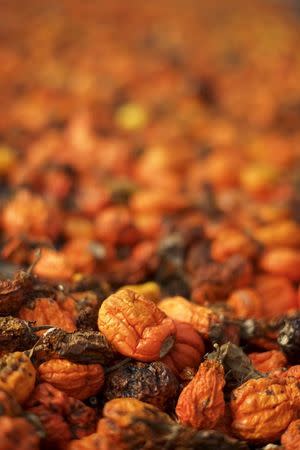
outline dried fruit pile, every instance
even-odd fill
[[[0,53],[0,450],[112,450],[198,450],[300,449],[300,52],[299,18],[275,2],[172,0],[160,2],[59,0],[48,2],[11,0],[1,5]]]

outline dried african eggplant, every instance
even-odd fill
[[[31,354],[35,361],[42,362],[54,357],[65,359],[77,363],[87,364],[90,363],[95,363],[106,364],[115,358],[115,352],[105,337],[100,332],[90,331],[81,331],[81,330],[70,333],[58,328],[51,328],[42,336],[32,350]]]
[[[113,398],[130,397],[152,404],[162,409],[166,409],[172,399],[176,398],[179,386],[177,379],[171,370],[162,362],[157,361],[152,363],[130,362],[107,374],[103,394],[106,401],[112,400]]]
[[[37,342],[38,338],[34,333],[35,329],[26,321],[21,319],[10,316],[0,317],[0,351],[10,352],[28,350]]]

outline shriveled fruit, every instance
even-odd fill
[[[129,290],[121,290],[106,299],[102,304],[99,311],[98,325],[100,330],[112,344],[117,351],[124,355],[143,361],[152,361],[165,356],[174,344],[175,326],[172,319],[168,317],[150,300]]]
[[[36,344],[32,350],[32,355],[36,361],[41,362],[54,358],[59,358],[66,359],[75,363],[80,363],[84,364],[89,363],[95,363],[106,364],[115,358],[116,355],[106,338],[99,332],[87,330],[79,330],[72,333],[68,333],[60,328],[51,328],[46,331]]]
[[[16,350],[20,351],[29,349],[35,344],[38,338],[34,333],[34,331],[28,322],[11,316],[7,316],[5,317],[0,317],[0,351],[12,352]]]
[[[0,359],[0,387],[12,394],[21,404],[27,400],[31,394],[34,388],[36,377],[36,371],[29,358],[23,352],[13,352],[15,353],[10,353],[4,356]]]
[[[176,408],[176,413],[180,422],[198,429],[213,429],[225,413],[225,404],[223,390],[225,384],[224,369],[218,361],[208,360],[201,364],[198,371],[195,376],[183,390],[179,396]]]
[[[41,381],[51,384],[58,389],[70,396],[82,400],[97,394],[102,387],[104,382],[104,370],[100,364],[77,364],[66,360],[58,359],[52,359],[40,365],[38,369],[39,376]]]
[[[51,385],[47,383],[41,383],[36,388],[26,405],[27,411],[33,413],[38,416],[46,432],[46,437],[45,441],[50,447],[64,450],[68,442],[72,439],[78,439],[94,432],[96,425],[96,414],[94,410],[78,400],[68,396]]]
[[[230,404],[233,421],[232,426],[233,431],[238,437],[252,442],[267,443],[278,439],[291,422],[296,418],[299,410],[299,398],[300,393],[297,381],[292,378],[288,379],[281,379],[269,377],[250,380],[243,384],[232,392],[232,396]]]
[[[119,368],[108,374],[106,378],[105,387],[103,394],[106,400],[111,400],[115,398],[128,397],[134,398],[154,405],[161,409],[165,409],[177,395],[179,385],[177,379],[169,368],[161,362],[146,363],[138,362],[133,362]]]

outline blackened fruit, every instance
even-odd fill
[[[154,405],[162,409],[166,409],[170,404],[170,400],[177,398],[178,386],[178,382],[175,376],[167,366],[161,362],[148,363],[134,362],[121,367],[107,375],[106,382],[103,394],[106,401],[116,398],[127,397],[131,397]]]
[[[279,332],[278,338],[278,342],[282,350],[286,355],[291,363],[298,364],[300,363],[300,317],[295,317],[286,319],[282,327]]]
[[[3,351],[10,352],[28,350],[34,345],[38,338],[35,335],[29,323],[24,320],[19,319],[11,316],[6,317],[0,317],[0,351],[5,350]]]

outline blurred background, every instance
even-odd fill
[[[296,3],[265,0],[238,1],[162,0],[158,1],[34,0],[2,0],[0,31],[0,227],[1,259],[20,265],[29,265],[35,259],[34,248],[45,245],[52,248],[40,262],[36,273],[47,278],[70,280],[74,273],[100,274],[114,286],[154,279],[164,286],[166,294],[198,297],[194,272],[211,261],[210,246],[223,227],[243,230],[242,242],[255,239],[266,244],[263,226],[287,219],[293,221],[282,227],[289,237],[291,227],[298,243],[300,215],[300,56],[299,10]],[[240,252],[239,244],[226,255]],[[191,246],[187,265],[183,257]],[[201,241],[195,250],[192,244]]]
[[[40,132],[43,128],[62,129],[75,112],[85,109],[94,110],[95,124],[100,135],[116,135],[128,128],[139,130],[147,123],[142,136],[133,135],[141,144],[168,138],[176,134],[180,135],[181,121],[185,121],[185,133],[196,139],[207,141],[211,140],[210,126],[219,130],[213,139],[234,142],[235,125],[259,129],[273,126],[281,115],[294,114],[300,100],[299,71],[299,26],[296,1],[225,1],[169,0],[146,2],[136,0],[103,2],[94,0],[83,2],[79,0],[47,1],[30,0],[25,2],[1,0],[0,46],[1,134],[10,141],[21,145],[24,135]],[[124,124],[124,111],[119,107],[130,102],[138,104],[143,111],[129,108],[128,115],[139,116],[140,124]],[[171,115],[173,126],[167,124]],[[14,132],[10,129],[13,121]]]
[[[148,2],[132,1],[32,0],[2,0],[0,33],[0,165],[2,202],[19,188],[26,188],[58,203],[63,209],[81,214],[89,221],[113,199],[125,202],[138,190],[164,193],[167,200],[180,191],[198,198],[207,182],[217,195],[218,205],[226,211],[250,199],[283,203],[291,200],[298,188],[292,192],[291,185],[299,187],[300,97],[300,54],[299,11],[295,2],[266,1],[170,0]],[[138,213],[144,208],[148,216],[139,217],[141,227],[151,226],[162,212],[162,206],[137,192],[129,206]],[[176,210],[169,205],[165,199],[164,212]],[[149,218],[149,209],[156,219]]]

